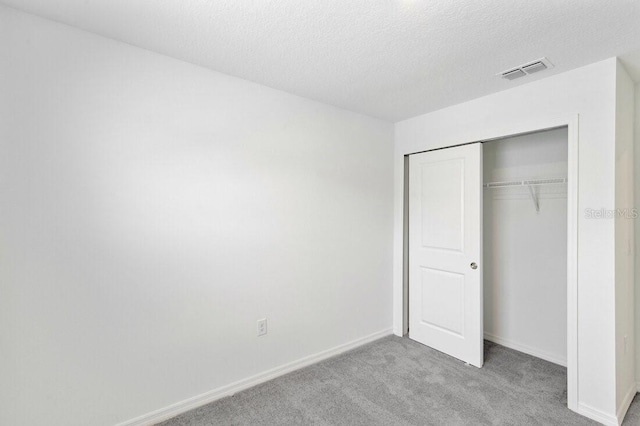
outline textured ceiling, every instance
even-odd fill
[[[623,55],[636,78],[640,78],[640,0],[510,0],[260,0],[0,0],[6,5],[215,70],[347,109],[394,121],[414,116],[614,56]],[[497,72],[543,56],[547,56],[556,68],[512,82],[494,77]]]

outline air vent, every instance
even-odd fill
[[[539,61],[532,64],[522,67],[522,70],[526,72],[527,74],[531,74],[537,72],[547,69],[547,67],[543,62]]]
[[[513,80],[522,77],[526,76],[525,72],[519,69],[515,69],[513,70],[502,73],[502,77],[509,80]]]
[[[502,72],[496,75],[508,80],[513,80],[521,77],[548,69],[553,67],[553,63],[552,65],[547,58],[541,58],[539,59]]]

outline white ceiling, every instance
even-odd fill
[[[640,0],[494,0],[116,0],[0,0],[4,4],[134,45],[245,79],[347,109],[394,121],[414,116],[621,54],[636,79],[640,79]],[[553,69],[514,81],[507,81],[494,76],[500,71],[545,56],[556,65]]]

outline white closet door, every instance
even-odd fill
[[[409,167],[409,337],[417,341],[478,367],[483,365],[483,336],[482,245],[482,143],[461,146],[411,155]]]

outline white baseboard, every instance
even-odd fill
[[[386,329],[367,336],[303,358],[250,377],[173,404],[163,408],[121,423],[115,426],[147,426],[155,424],[214,401],[265,382],[296,370],[316,363],[392,334],[392,329]]]
[[[491,333],[485,332],[483,337],[487,340],[493,342],[511,349],[531,355],[536,357],[562,366],[567,367],[567,359],[559,357],[555,355],[514,341],[497,336]]]
[[[626,394],[617,412],[617,421],[618,419],[617,425],[621,425],[628,410],[637,392],[637,384],[634,383],[630,388]]]
[[[599,410],[582,403],[579,403],[577,413],[590,419],[598,422],[606,426],[619,426],[617,418],[611,415],[605,413]]]

